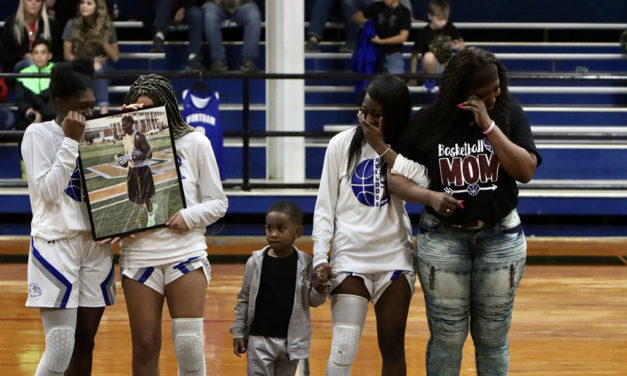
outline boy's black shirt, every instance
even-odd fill
[[[379,38],[384,39],[398,35],[402,29],[411,31],[411,12],[401,4],[394,8],[387,7],[383,2],[376,2],[362,9],[364,15],[367,19],[375,21],[375,29]],[[383,53],[388,54],[398,52],[402,52],[403,44],[384,45],[378,45]]]
[[[295,250],[291,255],[284,257],[272,257],[266,252],[264,255],[260,279],[259,289],[255,303],[255,313],[249,334],[252,335],[283,338],[287,338],[288,329],[294,303],[294,298],[296,287],[297,266],[298,256]]]

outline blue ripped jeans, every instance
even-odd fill
[[[515,293],[523,274],[526,260],[526,243],[518,213],[514,210],[494,225],[477,230],[466,230],[447,225],[426,211],[421,214],[420,231],[417,237],[418,259],[418,274],[424,295],[430,332],[426,355],[427,376],[440,376],[459,375],[462,357],[462,351],[469,329],[475,346],[476,369],[478,375],[507,375],[509,366],[509,346],[508,337]]]

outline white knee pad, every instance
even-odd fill
[[[77,308],[69,309],[41,309],[40,311],[45,337],[45,350],[36,370],[35,376],[50,376],[63,375],[70,363],[73,352],[75,340],[75,331],[77,315]]]
[[[350,375],[351,366],[356,356],[361,334],[367,311],[368,299],[359,296],[346,294],[337,294],[331,296],[331,305],[333,321],[333,332],[331,352],[327,366],[327,375]]]
[[[75,339],[75,334],[74,329],[65,327],[55,327],[50,330],[46,337],[46,348],[42,360],[43,364],[49,372],[62,374],[68,367],[72,357]]]
[[[203,349],[203,318],[177,318],[172,320],[172,333],[175,353],[178,361],[179,375],[205,375],[205,365]]]

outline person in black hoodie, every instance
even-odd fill
[[[2,42],[0,46],[0,58],[4,66],[5,71],[9,72],[11,71],[18,72],[24,68],[33,64],[31,52],[34,41],[38,39],[45,39],[49,41],[52,48],[53,55],[58,59],[62,56],[61,49],[60,28],[55,20],[48,18],[47,12],[43,0],[20,0],[16,14],[10,16],[5,20],[5,24],[2,31]]]

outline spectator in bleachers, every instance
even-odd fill
[[[15,116],[11,110],[7,108],[0,106],[0,130],[7,130],[12,128],[15,121]],[[8,88],[6,84],[5,79],[0,77],[0,102],[5,102],[8,97]],[[1,68],[0,72],[2,72]]]
[[[38,123],[51,120],[55,117],[55,111],[53,103],[50,100],[49,88],[50,78],[28,78],[22,77],[17,79],[15,101],[18,108],[18,118],[13,128],[23,130],[32,123]],[[50,49],[50,45],[48,41],[44,39],[38,39],[33,44],[32,53],[34,64],[23,69],[20,73],[29,74],[50,74],[54,64],[51,60],[53,55]]]
[[[450,4],[445,0],[431,0],[428,5],[428,15],[429,23],[421,30],[417,31],[414,35],[414,44],[410,64],[410,73],[417,73],[417,64],[419,56],[422,56],[421,63],[422,69],[424,73],[431,74],[441,73],[454,52],[464,49],[464,40],[456,27],[449,21],[450,13]],[[427,80],[424,84],[427,89],[432,90],[436,85],[435,80]]]
[[[406,7],[400,4],[399,0],[382,0],[384,1],[372,3],[353,15],[352,20],[359,25],[365,24],[369,19],[374,21],[374,26],[377,34],[370,40],[381,49],[380,66],[382,71],[397,74],[403,73],[405,71],[402,53],[403,44],[408,38],[411,27],[411,13]]]
[[[59,26],[61,32],[67,23],[67,21],[75,17],[78,11],[80,0],[46,0],[45,4],[50,18],[54,18]],[[61,60],[62,54],[58,55],[59,60]]]
[[[94,68],[97,73],[111,71],[109,60],[117,61],[119,57],[119,49],[115,29],[107,9],[105,0],[81,0],[79,8],[80,13],[66,24],[63,34],[64,46],[64,59],[70,61],[79,56],[85,56],[94,58]],[[97,103],[100,108],[100,114],[108,113],[109,99],[108,89],[109,79],[95,79],[95,92]]]
[[[257,66],[255,62],[259,55],[259,44],[261,32],[261,14],[258,5],[252,0],[207,0],[202,7],[204,14],[204,25],[205,35],[209,44],[211,59],[211,64],[210,71],[217,73],[227,72],[226,53],[223,41],[221,27],[224,21],[230,20],[243,27],[244,31],[241,55],[240,70],[243,72],[254,72],[258,70]]]
[[[26,67],[33,64],[31,53],[32,43],[37,39],[47,39],[51,44],[53,52],[60,56],[61,49],[60,28],[54,20],[48,18],[46,9],[43,0],[20,0],[16,14],[10,16],[6,19],[2,32],[2,42],[0,46],[0,58],[4,66],[5,71],[12,71],[17,72]]]
[[[317,52],[320,50],[319,45],[323,38],[325,24],[329,17],[334,5],[338,0],[316,0],[313,6],[311,14],[305,47],[305,52]],[[381,0],[340,0],[342,15],[344,23],[345,44],[339,48],[339,52],[354,53],[358,40],[359,28],[351,19],[354,14],[359,10],[375,1]],[[400,3],[410,10],[410,15],[412,10],[410,0],[399,0]]]
[[[340,47],[339,51],[353,53],[356,47],[359,31],[359,26],[352,22],[351,17],[364,6],[370,4],[373,0],[316,0],[313,6],[307,34],[307,41],[305,45],[305,51],[310,52],[319,52],[319,42],[323,39],[325,24],[335,3],[339,1],[341,4],[342,15],[344,23],[345,39],[345,44]]]
[[[203,28],[204,13],[202,9],[202,6],[205,0],[182,0],[179,2],[180,6],[176,11],[174,17],[174,22],[179,23],[186,21],[188,25],[188,38],[189,42],[188,47],[188,57],[186,67],[187,70],[196,71],[201,71],[206,70],[202,60],[201,47]]]
[[[153,40],[153,45],[150,52],[165,52],[165,40],[167,28],[170,20],[174,1],[172,0],[141,0],[139,3],[139,13],[143,22],[145,27],[150,29]]]
[[[48,16],[51,19],[55,19],[56,21],[55,14],[56,14],[55,11],[54,7],[55,7],[56,0],[45,0],[44,3]]]

